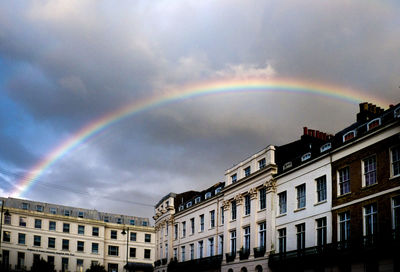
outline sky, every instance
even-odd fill
[[[354,101],[314,94],[279,91],[224,93],[194,96],[156,105],[117,121],[65,152],[35,178],[33,186],[16,197],[115,213],[152,217],[154,205],[169,192],[179,193],[188,190],[202,190],[224,179],[225,170],[269,145],[281,145],[300,138],[304,126],[333,134],[354,122],[359,103],[368,98],[383,108],[400,102],[400,1],[354,0],[321,1],[317,0],[242,1],[236,0],[205,1],[147,0],[125,1],[73,0],[31,1],[0,1],[0,196],[11,196],[23,179],[30,175],[37,165],[81,130],[122,107],[142,101],[162,97],[171,90],[178,94],[189,86],[220,82],[288,79],[301,82],[315,82],[341,90],[355,90],[359,94]]]

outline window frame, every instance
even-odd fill
[[[395,178],[400,176],[400,145],[395,145],[390,148],[389,157],[390,155],[390,178]],[[394,152],[392,151],[397,150],[397,159],[395,162],[393,156]],[[398,172],[399,173],[395,174],[395,163],[396,165],[396,169]]]
[[[278,194],[278,200],[279,214],[277,215],[283,215],[287,213],[287,191],[283,191],[279,193]]]
[[[339,169],[338,168],[337,175],[337,184],[338,186],[337,195],[340,196],[344,195],[349,194],[351,193],[350,174],[350,167],[348,166],[346,166]],[[343,172],[344,174],[344,170],[347,174],[348,175],[342,175]],[[348,188],[348,191],[345,191],[345,188]],[[346,178],[347,176],[347,179],[343,179]]]
[[[315,179],[316,189],[316,203],[321,203],[327,201],[327,178],[326,174]]]
[[[377,184],[377,160],[376,155],[371,155],[364,159],[362,159],[361,164],[362,170],[361,168],[362,176],[362,186],[364,187],[368,187]],[[373,170],[369,169],[370,165],[370,160],[372,160]],[[373,183],[370,183],[368,180],[372,177],[374,177],[374,179]],[[370,177],[370,174],[374,174],[372,175]],[[367,185],[367,181],[368,181],[368,184]],[[368,167],[368,169],[365,168]]]
[[[296,188],[297,204],[297,210],[306,208],[306,184],[304,183],[294,187]]]

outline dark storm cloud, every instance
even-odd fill
[[[42,157],[86,124],[125,104],[162,93],[168,88],[182,86],[186,83],[229,79],[285,77],[316,81],[357,89],[383,100],[398,102],[400,33],[399,4],[394,1],[329,1],[287,1],[184,1],[119,1],[113,4],[103,1],[33,1],[28,3],[16,1],[0,3],[0,60],[7,64],[7,72],[0,76],[1,99],[10,100],[14,106],[5,108],[23,116],[14,115],[15,122],[3,122],[0,140],[2,165],[12,165],[25,172],[37,157]],[[38,183],[27,196],[33,199],[151,217],[152,208],[134,203],[153,204],[170,191],[200,190],[222,180],[225,169],[270,144],[279,145],[298,139],[304,125],[333,133],[354,121],[357,105],[335,99],[286,93],[247,94],[199,97],[176,102],[134,115],[114,125],[64,156],[42,174]]]

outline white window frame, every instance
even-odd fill
[[[188,208],[192,206],[192,201],[190,201],[186,203],[186,208]]]
[[[381,118],[376,118],[367,123],[367,131],[371,130],[372,129],[381,125]],[[370,125],[375,122],[378,121],[378,125],[374,127],[370,128]]]
[[[344,134],[342,139],[343,141],[343,143],[349,141],[350,141],[350,140],[355,138],[357,134],[356,135],[356,130],[351,130]],[[347,135],[351,135],[349,134],[353,134],[355,135],[351,138],[347,140],[345,140]]]
[[[251,211],[251,198],[249,194],[248,194],[244,196],[244,215],[250,215]]]
[[[400,195],[393,197],[391,203],[392,201],[392,229],[396,231],[395,235],[398,235],[400,231]],[[398,225],[396,229],[396,226],[396,211],[398,211]],[[397,205],[396,203],[395,205],[395,201],[398,201]]]
[[[375,227],[374,226],[378,227],[377,216],[378,216],[377,205],[376,203],[372,203],[363,207],[363,234],[364,236],[369,235],[373,235],[377,234],[378,230],[373,228]],[[373,221],[375,216],[376,224],[376,226],[372,221],[372,232],[369,234],[367,234],[367,221],[371,216]],[[368,207],[371,207],[371,212],[367,212]]]
[[[290,162],[292,161],[288,162],[283,165],[283,169],[284,171],[292,167],[292,162]]]
[[[260,248],[266,248],[266,221],[262,222],[261,222],[258,224],[259,228],[258,244]]]
[[[243,228],[243,249],[246,250],[250,250],[251,237],[250,236],[251,231],[250,230],[250,226],[247,226]]]
[[[201,201],[201,197],[199,196],[195,198],[195,204],[202,202]]]
[[[237,182],[237,173],[236,173],[232,175],[231,176],[231,183],[233,183]]]
[[[320,153],[324,152],[330,149],[331,149],[332,145],[329,141],[328,143],[325,144],[320,147]]]
[[[297,205],[297,209],[301,209],[306,208],[306,184],[304,183],[297,186],[296,187]],[[304,192],[303,190],[304,188]]]
[[[236,230],[232,230],[231,232],[230,230],[230,252],[233,253],[237,251],[237,247],[236,234]]]
[[[394,118],[400,118],[400,107],[397,107],[394,111]]]
[[[212,195],[211,192],[207,192],[205,195],[205,199],[211,198]]]
[[[311,152],[309,152],[307,153],[303,155],[302,154],[301,161],[303,162],[311,158]]]
[[[389,155],[390,157],[390,177],[392,178],[400,176],[400,167],[399,169],[399,173],[395,175],[394,172],[394,163],[399,163],[400,165],[400,145],[395,145],[397,146],[392,146],[390,149]],[[393,159],[393,151],[394,149],[398,149],[399,151],[399,161],[394,162]]]
[[[323,246],[327,244],[327,238],[328,240],[327,233],[327,217],[324,217],[316,219],[316,245],[319,246]],[[318,238],[321,233],[322,240],[320,244],[318,244]]]
[[[349,166],[348,166],[340,168],[337,172],[337,194],[338,196],[345,195],[351,193],[350,169]],[[343,169],[348,169],[346,170],[348,173],[348,179],[344,181],[341,181],[341,176],[340,174]],[[344,183],[348,183],[348,186],[349,188],[347,192],[341,192],[341,184],[346,184]]]
[[[321,203],[327,201],[327,177],[328,176],[324,175],[320,177],[319,176],[316,180],[315,178],[316,194],[316,203]],[[324,182],[324,186],[322,186],[322,189],[324,190],[321,190],[319,182]],[[319,199],[321,195],[324,196],[324,199]]]
[[[371,186],[377,184],[377,162],[376,155],[372,155],[362,160],[361,164],[362,166],[362,186],[365,187]],[[366,164],[370,159],[373,159],[374,161],[375,169],[366,173],[366,168],[365,170]],[[375,172],[375,179],[374,183],[368,184],[367,186],[367,180],[366,175],[373,172]]]
[[[248,166],[243,169],[244,177],[247,177],[251,175],[251,166]]]
[[[287,212],[287,191],[283,191],[279,193],[278,194],[278,208],[279,206],[278,214],[281,215],[286,214]],[[283,197],[284,195],[284,199]],[[284,206],[284,210],[283,208]]]
[[[266,160],[267,159],[263,158],[258,161],[258,165],[260,170],[266,167]]]

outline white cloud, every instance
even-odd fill
[[[265,67],[259,67],[254,64],[238,64],[236,65],[228,64],[225,69],[216,71],[217,77],[228,78],[246,79],[257,78],[270,78],[276,76],[277,74],[276,70],[272,66],[271,64],[266,64]]]

